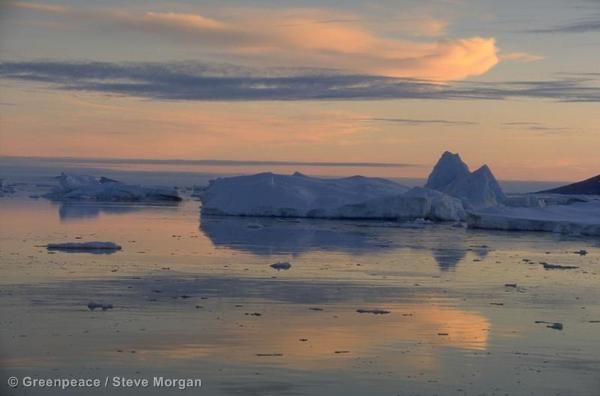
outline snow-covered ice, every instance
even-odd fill
[[[461,201],[441,192],[425,188],[416,187],[403,194],[378,198],[361,203],[343,206],[336,211],[336,217],[343,218],[374,219],[385,219],[404,220],[420,218],[438,221],[451,221],[464,220],[465,216],[465,212]]]
[[[600,234],[600,202],[583,196],[576,197],[552,194],[529,194],[506,197],[489,167],[484,165],[472,173],[457,153],[445,152],[433,169],[424,188],[418,187],[411,189],[389,180],[357,176],[338,179],[313,178],[299,173],[288,175],[268,173],[215,179],[200,194],[203,214],[251,216],[328,218],[337,219],[364,219],[407,220],[422,219],[436,221],[467,221],[468,227],[507,230],[531,230],[594,235]]]
[[[403,220],[421,218],[442,221],[454,221],[464,219],[465,213],[461,201],[440,192],[424,188],[415,188],[411,189],[389,180],[356,176],[342,179],[324,179],[311,177],[296,173],[292,175],[283,175],[267,173],[218,179],[211,182],[209,186],[201,195],[203,206],[201,211],[205,214],[287,217],[374,219],[390,219]]]
[[[440,191],[447,194],[460,199],[467,208],[478,208],[493,207],[503,203],[506,198],[502,190],[493,174],[487,165],[484,165],[475,171],[470,173],[468,166],[462,160],[458,154],[454,154],[446,151],[442,155],[429,177],[425,187]]]
[[[57,201],[88,201],[111,202],[144,202],[167,201],[182,201],[175,189],[162,187],[158,188],[143,186],[125,184],[118,181],[102,177],[97,177],[85,175],[75,175],[62,173],[58,178],[59,185],[50,192],[44,195],[45,198]]]
[[[554,232],[567,234],[595,236],[600,235],[600,200],[594,200],[587,202],[578,202],[568,205],[550,205],[542,207],[502,207],[488,208],[475,212],[468,212],[467,217],[467,225],[471,228],[477,228],[503,230],[536,231]]]
[[[463,178],[467,177],[471,174],[468,167],[462,160],[459,154],[456,154],[445,151],[442,155],[434,167],[424,187],[436,190],[442,190],[454,181]]]
[[[207,188],[201,193],[202,209],[204,214],[260,216],[289,217],[311,217],[320,218],[335,217],[336,210],[342,206],[359,203],[374,199],[401,194],[407,191],[408,187],[385,179],[357,176],[335,179],[316,178],[297,173],[290,175],[285,175],[269,173],[261,173],[256,175],[246,176],[241,176],[212,180]]]

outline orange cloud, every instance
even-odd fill
[[[23,2],[18,2],[10,4],[18,8],[33,11],[45,13],[56,14],[63,14],[69,12],[69,11],[66,7],[57,5],[53,5],[37,3]]]
[[[544,58],[545,57],[539,55],[527,53],[525,52],[509,52],[511,53],[506,53],[501,55],[501,59],[503,60],[510,61],[533,62],[534,61],[543,60]]]
[[[342,69],[350,72],[441,81],[459,80],[485,73],[499,62],[495,39],[476,37],[428,42],[384,37],[362,24],[359,19],[322,10],[267,10],[242,12],[237,16],[221,20],[191,13],[153,12],[137,14],[131,12],[89,11],[68,10],[78,21],[93,22],[102,24],[113,23],[123,28],[143,31],[187,40],[194,46],[228,57],[235,56],[240,57],[246,62],[272,66],[299,66]],[[423,35],[432,36],[441,34],[446,26],[446,22],[427,18],[400,22],[406,24],[406,31],[411,31],[418,36]],[[30,10],[53,13],[53,7],[40,4],[27,3]]]

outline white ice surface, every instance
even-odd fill
[[[461,201],[450,196],[434,190],[416,187],[403,194],[379,198],[356,204],[343,206],[336,211],[336,217],[345,218],[378,219],[394,219],[399,220],[420,218],[437,221],[453,221],[464,220],[465,216],[465,212]]]
[[[292,217],[384,219],[414,219],[419,218],[454,221],[464,219],[465,213],[462,204],[459,200],[437,191],[423,188],[414,188],[408,191],[407,187],[384,179],[361,177],[354,177],[339,179],[324,179],[309,177],[301,174],[285,175],[263,173],[261,174],[218,179],[211,182],[208,188],[201,193],[202,209],[204,214]]]
[[[503,207],[489,208],[467,213],[467,227],[474,228],[519,231],[542,231],[578,235],[600,236],[600,200],[593,200],[588,202],[578,202],[568,205],[551,205],[543,207]]]
[[[201,194],[202,206],[203,213],[232,215],[295,217],[333,217],[337,208],[347,205],[359,203],[378,198],[404,193],[409,189],[400,184],[384,179],[356,176],[347,178],[335,179],[314,178],[297,173],[290,175],[267,173],[255,174],[257,175],[222,178],[211,181],[208,187]]]
[[[482,166],[474,172],[470,172],[468,166],[463,162],[458,154],[454,154],[449,152],[445,152],[434,167],[429,177],[425,187],[437,190],[460,199],[467,208],[480,208],[493,207],[503,203],[506,198],[493,174],[487,165]]]
[[[49,193],[44,195],[45,198],[58,201],[90,201],[113,202],[142,202],[165,201],[180,201],[181,199],[175,189],[163,187],[158,188],[126,184],[110,179],[85,175],[75,175],[62,173],[58,178],[59,185]]]

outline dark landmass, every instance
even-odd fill
[[[548,190],[541,191],[538,193],[572,194],[577,195],[600,195],[600,175],[598,175],[588,179],[578,182],[556,188]]]

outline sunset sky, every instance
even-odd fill
[[[405,166],[373,169],[370,173],[385,176],[424,177],[444,149],[458,152],[474,168],[487,162],[498,178],[508,180],[578,180],[600,173],[600,1],[594,0],[437,0],[424,1],[286,0],[233,1],[68,1],[0,2],[0,156],[247,160],[268,161],[399,163]],[[348,173],[351,169],[341,167],[335,172]]]

